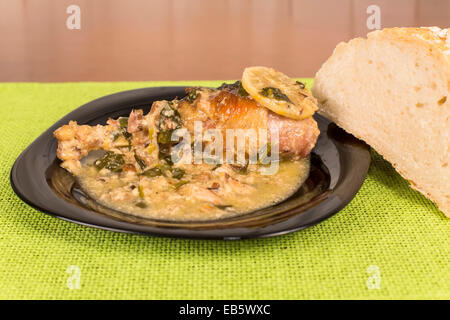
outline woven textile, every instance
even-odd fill
[[[305,230],[273,238],[230,242],[160,238],[117,233],[82,226],[53,218],[29,207],[13,193],[9,180],[9,173],[14,160],[35,138],[52,124],[74,108],[103,95],[134,88],[166,85],[196,85],[217,86],[219,81],[183,82],[65,83],[61,84],[5,83],[0,85],[0,298],[7,299],[233,299],[333,299],[419,298],[436,299],[450,298],[450,220],[445,218],[430,201],[408,187],[408,183],[397,174],[391,165],[374,152],[367,179],[358,194],[346,208],[326,221]],[[73,289],[73,276],[79,276],[80,289]]]

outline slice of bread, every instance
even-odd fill
[[[390,28],[369,33],[367,39],[357,38],[337,46],[332,55],[323,65],[316,75],[312,91],[319,102],[319,112],[353,135],[365,141],[393,165],[400,174],[410,182],[411,187],[419,191],[437,204],[440,209],[446,216],[450,217],[450,29],[440,29],[436,27],[428,28]]]

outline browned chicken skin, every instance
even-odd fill
[[[283,156],[300,157],[304,158],[308,156],[315,144],[320,133],[316,122],[312,117],[301,120],[295,120],[281,116],[261,106],[249,96],[241,96],[236,88],[225,88],[221,90],[198,89],[195,101],[191,103],[183,100],[178,107],[185,126],[189,131],[193,132],[193,121],[202,120],[204,128],[241,129],[263,129],[268,130],[269,136],[272,129],[278,129],[279,135],[279,151]]]

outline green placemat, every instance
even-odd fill
[[[29,207],[14,194],[9,183],[9,172],[14,160],[37,136],[72,109],[91,100],[110,93],[141,87],[168,85],[196,85],[217,86],[219,81],[190,82],[65,83],[61,84],[13,83],[0,84],[0,299],[79,299],[304,299],[325,299],[424,298],[435,299],[450,298],[450,223],[430,201],[408,187],[407,183],[377,153],[372,153],[372,164],[366,181],[353,201],[342,211],[318,225],[302,231],[273,238],[230,242],[158,238],[110,232],[81,226],[53,218]]]

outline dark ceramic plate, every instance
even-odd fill
[[[159,87],[139,89],[117,93],[95,100],[80,107],[67,115],[52,126],[39,137],[18,157],[11,171],[11,183],[16,194],[28,204],[42,211],[62,219],[89,226],[110,230],[143,234],[173,237],[223,239],[238,239],[274,236],[303,229],[324,220],[342,209],[355,195],[364,181],[370,162],[370,155],[368,146],[342,130],[321,115],[315,115],[321,132],[318,142],[311,157],[312,167],[310,176],[300,189],[293,195],[279,204],[240,216],[205,222],[175,222],[141,218],[109,209],[99,204],[85,194],[71,175],[59,167],[59,161],[56,157],[57,142],[52,133],[56,129],[74,119],[80,124],[104,124],[109,117],[115,118],[128,115],[132,108],[142,108],[147,113],[153,101],[184,96],[184,87]]]

